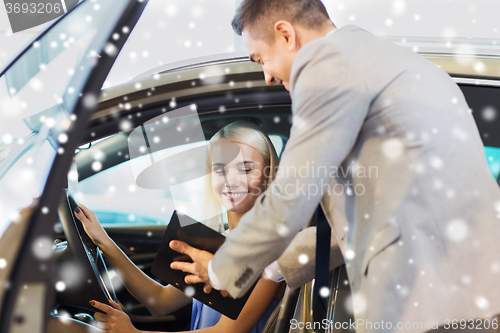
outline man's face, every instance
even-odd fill
[[[274,42],[270,45],[269,43],[262,39],[254,37],[252,33],[249,32],[249,28],[242,31],[242,36],[247,50],[253,62],[259,62],[262,66],[266,82],[269,86],[275,83],[283,84],[286,90],[289,90],[289,82],[291,69],[296,51],[290,48],[290,41],[280,34],[275,34]]]

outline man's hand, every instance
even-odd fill
[[[178,241],[171,241],[169,245],[171,249],[176,251],[188,255],[193,261],[193,263],[179,262],[172,262],[170,266],[173,269],[179,270],[192,274],[185,277],[185,282],[189,284],[200,283],[209,283],[208,270],[208,264],[214,255],[209,252],[200,250],[190,246],[184,242]]]
[[[203,289],[206,294],[212,293],[211,292],[213,288],[209,283],[206,283]],[[220,292],[223,297],[227,297],[229,295],[227,291],[225,290],[220,290]]]
[[[105,313],[97,312],[94,314],[94,318],[98,321],[97,327],[104,330],[108,333],[137,333],[139,332],[132,324],[128,315],[123,312],[119,305],[111,300],[109,300],[111,306],[101,303],[97,301],[90,301],[90,304],[94,307],[104,312]]]

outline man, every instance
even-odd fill
[[[490,318],[500,312],[500,289],[497,282],[500,275],[500,191],[488,169],[481,140],[470,111],[461,91],[445,72],[418,55],[354,26],[347,26],[336,30],[320,0],[244,0],[233,21],[234,30],[243,36],[247,50],[254,61],[261,63],[267,84],[281,83],[291,92],[293,124],[288,142],[281,159],[277,177],[250,211],[244,215],[237,230],[233,231],[215,256],[188,247],[176,241],[170,246],[193,257],[194,264],[173,263],[172,267],[193,273],[185,279],[192,283],[208,281],[236,298],[246,292],[268,264],[279,257],[294,236],[312,215],[320,201],[344,257],[352,291],[355,319],[367,323],[356,327],[359,332],[378,330],[404,332],[423,332],[440,327],[445,331],[453,320]],[[304,178],[288,170],[309,170]]]

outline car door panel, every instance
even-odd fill
[[[50,128],[50,130],[39,134],[41,142],[48,141],[58,153],[54,158],[33,213],[29,218],[27,231],[14,268],[9,278],[10,288],[4,291],[5,295],[2,304],[2,316],[0,316],[0,331],[7,332],[26,330],[33,332],[43,332],[46,324],[47,315],[51,310],[55,294],[52,282],[52,271],[55,263],[51,256],[40,258],[39,254],[31,250],[31,245],[43,238],[45,242],[53,236],[53,226],[57,219],[57,209],[61,192],[66,182],[66,176],[73,157],[69,152],[74,151],[85,130],[91,112],[95,106],[96,98],[108,73],[111,68],[118,53],[125,43],[127,36],[115,41],[111,39],[112,34],[123,26],[134,27],[147,2],[125,1],[112,4],[115,9],[102,20],[95,20],[97,33],[91,37],[90,42],[85,49],[85,54],[90,54],[90,50],[103,54],[98,60],[91,57],[81,57],[76,64],[80,71],[69,79],[68,86],[74,94],[62,92],[61,98],[58,102],[58,112],[54,127],[46,125],[41,129]],[[51,35],[45,32],[55,31],[58,25],[54,25],[38,37],[36,42],[31,45],[3,70],[0,76],[8,77],[11,69],[22,68],[24,62],[28,68],[33,62],[31,55],[36,55]],[[67,17],[77,18],[80,13],[85,14],[85,9],[92,5],[88,2],[77,7],[57,23],[63,25],[71,21]],[[102,52],[106,43],[111,43],[117,52],[111,54]],[[18,87],[22,90],[33,77],[25,76]],[[39,55],[40,66],[32,74],[37,75],[39,70],[46,69],[46,64]],[[57,142],[58,134],[64,134],[67,139]],[[56,68],[56,73],[66,72],[67,68]],[[30,299],[29,307],[22,303],[26,298]],[[16,89],[9,90],[11,97],[15,97]],[[111,3],[103,1],[101,4],[103,8]],[[39,101],[33,99],[29,101],[35,106]],[[20,321],[14,318],[25,318],[30,320]]]

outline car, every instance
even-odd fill
[[[42,332],[48,316],[64,316],[91,323],[94,309],[87,305],[90,298],[105,301],[109,298],[119,300],[137,329],[171,331],[189,329],[190,306],[164,317],[153,317],[120,283],[116,274],[70,214],[79,200],[94,210],[107,232],[136,265],[153,278],[150,270],[167,225],[174,210],[181,210],[200,220],[200,184],[195,177],[171,186],[140,185],[137,180],[151,159],[164,158],[202,146],[218,129],[236,120],[244,119],[255,123],[269,134],[279,155],[286,145],[292,123],[290,94],[280,85],[267,86],[260,65],[251,62],[247,55],[239,53],[209,56],[154,68],[123,84],[101,89],[106,78],[147,3],[139,0],[114,2],[104,1],[82,1],[38,37],[0,72],[0,134],[3,141],[0,146],[0,268],[0,332]],[[485,155],[493,177],[500,179],[500,132],[498,128],[500,104],[500,62],[496,40],[449,40],[422,38],[388,38],[393,42],[412,49],[444,69],[461,88],[468,102],[485,146]],[[281,308],[277,309],[270,321],[281,332],[312,331],[290,325],[292,319],[304,323],[313,322],[312,297],[313,281],[298,290],[287,290]],[[341,266],[332,273],[328,313],[321,315],[333,324],[324,331],[348,331],[344,324],[353,318],[348,277]],[[135,134],[150,133],[152,128],[160,128],[166,136],[177,131],[175,119],[196,119],[199,129],[197,140],[164,142],[152,152],[130,141]],[[185,114],[173,117],[181,109]]]

